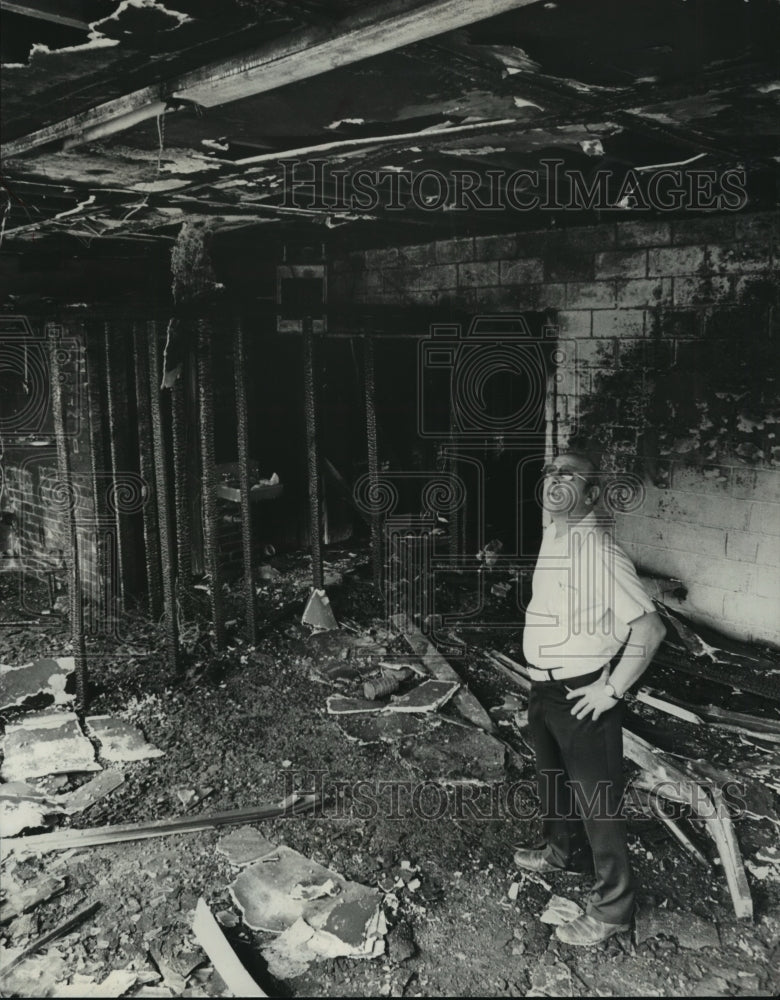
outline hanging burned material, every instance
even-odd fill
[[[205,555],[205,566],[209,582],[209,592],[215,644],[217,651],[225,650],[226,640],[218,552],[215,452],[214,443],[214,405],[212,381],[212,363],[211,324],[206,319],[195,320],[198,332],[197,351],[197,374],[201,453],[202,513]]]
[[[157,324],[153,321],[148,324],[149,374],[150,406],[159,530],[166,652],[169,666],[177,672],[180,668],[178,623],[176,603],[174,555],[169,504],[168,478],[162,420],[159,381],[158,338]]]
[[[71,446],[67,415],[68,409],[64,384],[66,376],[62,369],[58,327],[51,325],[46,330],[49,352],[49,358],[52,392],[52,407],[56,442],[58,474],[57,495],[64,501],[70,540],[69,587],[71,638],[75,663],[76,694],[77,708],[83,712],[87,705],[87,662],[83,598],[79,549],[77,514],[78,493],[73,480],[70,451]]]
[[[245,632],[248,643],[255,644],[257,630],[255,596],[255,583],[252,552],[252,535],[249,468],[248,416],[246,382],[246,358],[244,334],[242,323],[239,319],[234,326],[233,355],[236,407],[239,487],[240,491],[243,574],[245,597]]]
[[[153,498],[156,493],[150,395],[149,387],[148,351],[145,326],[136,322],[133,327],[133,353],[137,407],[137,417],[140,472],[149,497]],[[159,527],[157,507],[156,502],[147,502],[142,507],[147,580],[148,603],[150,615],[157,621],[162,613],[163,598]]]

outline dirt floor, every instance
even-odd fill
[[[159,628],[140,614],[123,618],[121,641],[92,644],[90,714],[116,713],[138,724],[163,757],[120,766],[126,782],[87,811],[72,817],[72,827],[134,822],[278,802],[295,789],[323,791],[325,800],[318,813],[257,824],[263,835],[384,894],[390,930],[386,954],[374,960],[333,959],[313,963],[304,975],[279,983],[270,978],[259,949],[271,937],[245,928],[227,887],[237,872],[215,846],[229,830],[215,830],[5,861],[17,881],[53,871],[66,878],[66,892],[0,928],[4,948],[21,948],[85,903],[99,901],[102,907],[78,930],[0,981],[0,992],[8,996],[50,996],[76,972],[101,982],[111,970],[138,969],[164,974],[144,995],[229,996],[190,931],[193,911],[201,894],[228,925],[224,931],[246,966],[271,996],[773,996],[780,990],[780,869],[761,857],[777,855],[780,755],[773,748],[636,707],[637,718],[682,758],[702,757],[746,776],[749,815],[735,821],[754,902],[755,921],[737,920],[714,845],[700,830],[685,826],[712,865],[706,869],[681,848],[661,824],[636,810],[630,821],[630,845],[640,892],[636,929],[591,950],[563,946],[540,916],[553,893],[583,903],[588,881],[572,875],[521,876],[512,863],[513,846],[538,844],[541,830],[534,815],[533,760],[523,732],[524,694],[485,659],[484,648],[517,651],[518,631],[456,628],[462,652],[447,657],[495,719],[506,746],[506,768],[494,788],[440,781],[435,759],[421,765],[401,754],[401,743],[365,742],[325,710],[329,694],[356,693],[381,660],[408,654],[403,638],[390,635],[361,561],[342,554],[343,583],[334,582],[330,594],[341,630],[313,636],[296,615],[278,615],[305,582],[305,559],[288,563],[260,596],[262,613],[279,618],[250,649],[234,626],[226,655],[211,654],[208,634],[192,626],[184,635],[188,649],[183,676],[173,677],[164,662]],[[68,634],[58,616],[36,615],[37,626],[23,625],[12,573],[1,579],[0,663],[15,664],[43,655],[69,655]],[[778,719],[780,705],[700,684],[652,667],[649,683],[700,703],[722,703]],[[457,713],[450,702],[440,713],[439,729],[422,727],[404,746],[422,747],[434,731],[457,743]],[[515,817],[489,811],[507,788],[514,788]],[[453,607],[468,600],[468,584],[453,580],[447,597]],[[328,680],[327,669],[342,666],[358,672],[339,681]],[[57,790],[77,787],[87,776],[73,774]],[[501,596],[491,599],[498,624],[503,614]],[[6,724],[22,712],[15,708],[3,714]]]

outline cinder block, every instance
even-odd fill
[[[616,339],[595,339],[591,338],[577,341],[577,364],[592,368],[613,368],[616,363]]]
[[[464,262],[457,265],[457,286],[475,287],[488,286],[495,286],[499,284],[499,261]]]
[[[595,279],[626,278],[642,278],[647,276],[647,250],[616,250],[597,253],[595,259]]]
[[[500,235],[496,236],[479,236],[474,239],[474,259],[478,261],[506,259],[514,258],[517,254],[517,239],[515,235]]]
[[[700,217],[672,222],[672,243],[676,245],[687,244],[699,244],[720,241],[728,241],[734,239],[734,232],[735,220],[733,216],[726,215],[715,217]]]
[[[538,286],[531,285],[524,287],[498,285],[489,287],[479,287],[475,289],[476,310],[485,312],[494,311],[500,312],[511,311],[536,310],[537,292]]]
[[[436,256],[435,245],[431,243],[424,244],[398,247],[398,259],[401,264],[432,264],[436,263]]]
[[[544,276],[546,281],[569,282],[594,281],[595,272],[593,254],[584,249],[563,244],[548,251],[544,258]]]
[[[442,263],[454,263],[466,261],[474,259],[474,242],[473,238],[461,238],[450,240],[435,242],[435,254],[437,262]]]
[[[695,494],[722,496],[730,496],[730,490],[732,469],[728,466],[709,465],[701,467],[688,465],[683,462],[673,462],[670,478],[670,485],[678,492],[689,492]]]
[[[672,550],[693,553],[702,556],[710,556],[716,559],[723,559],[726,555],[726,531],[721,528],[692,523],[664,521],[650,517],[642,517],[637,527],[643,534],[634,536],[634,541]]]
[[[750,504],[750,519],[749,526],[751,532],[755,532],[762,536],[780,537],[780,504],[768,502],[755,502]]]
[[[764,240],[773,236],[780,236],[780,212],[772,211],[737,215],[734,219],[734,234],[737,240]]]
[[[648,222],[625,222],[617,224],[617,246],[622,247],[647,247],[668,245],[671,240],[671,225],[666,222],[646,221]]]
[[[556,319],[561,335],[573,338],[587,338],[591,336],[592,321],[591,320],[591,312],[588,310],[558,311]]]
[[[747,532],[731,530],[726,533],[726,555],[728,559],[743,562],[755,563],[759,546],[761,540],[758,535]]]
[[[673,301],[676,306],[704,305],[722,301],[733,301],[736,293],[735,286],[735,281],[733,277],[719,275],[710,277],[678,276],[673,279]]]
[[[628,307],[670,305],[672,296],[672,278],[664,277],[665,278],[617,280],[617,306],[621,308]]]
[[[778,630],[777,619],[777,600],[750,593],[732,592],[725,594],[723,611],[726,619],[739,625],[745,638],[756,635],[756,629],[764,629],[777,634]]]
[[[758,564],[755,568],[755,575],[753,579],[753,592],[760,597],[774,599],[776,603],[776,607],[780,605],[780,566],[776,565]]]
[[[780,471],[735,467],[732,478],[731,495],[736,498],[780,504]]]
[[[592,252],[613,247],[616,243],[616,228],[614,224],[608,223],[603,223],[597,226],[577,227],[565,229],[566,243],[569,247],[586,250]]]
[[[504,285],[538,283],[544,281],[544,266],[542,260],[537,258],[522,258],[524,259],[506,260],[500,261],[500,283]]]
[[[500,255],[500,256],[512,258],[517,257],[545,257],[557,251],[563,252],[566,245],[566,235],[565,231],[558,229],[554,230],[542,230],[517,234],[515,238],[515,247],[514,252]]]
[[[644,336],[645,328],[645,313],[643,309],[618,309],[614,310],[593,310],[593,337],[608,337],[635,338]]]
[[[408,288],[446,288],[455,287],[457,283],[457,265],[409,266],[394,268],[383,272],[383,283],[384,291],[389,292],[403,291]]]
[[[384,268],[397,266],[399,263],[399,254],[397,248],[391,247],[384,248],[370,249],[365,251],[365,258],[366,266],[372,268]]]
[[[562,283],[546,282],[538,286],[538,300],[540,309],[562,309],[565,307],[566,295],[566,286]]]
[[[769,241],[761,243],[746,243],[726,245],[709,245],[708,250],[710,267],[717,273],[735,273],[756,272],[768,270],[772,267],[771,249]]]
[[[681,492],[673,489],[661,490],[648,486],[644,510],[652,516],[674,521],[691,522],[709,526],[744,530],[748,530],[750,515],[750,505],[732,497]]]
[[[616,302],[615,282],[605,281],[603,282],[573,283],[567,284],[567,309],[590,308],[613,308]]]
[[[684,247],[671,247],[648,250],[648,276],[670,276],[700,273],[705,265],[705,250],[703,246],[688,246]]]

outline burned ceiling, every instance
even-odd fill
[[[378,223],[409,242],[487,227],[539,225],[532,212],[460,211],[449,193],[425,188],[421,202],[399,183],[396,197],[405,209],[354,196],[357,170],[414,175],[463,171],[482,179],[537,169],[541,159],[555,160],[591,179],[601,168],[646,178],[661,166],[744,170],[748,195],[753,204],[776,204],[780,148],[780,78],[776,42],[780,34],[780,6],[773,0],[664,0],[660,2],[487,0],[459,5],[449,0],[395,0],[377,6],[331,0],[231,0],[217,5],[200,0],[2,0],[2,134],[5,250],[64,233],[90,244],[100,237],[171,241],[184,219],[207,217],[220,228],[310,225],[352,243],[370,242]],[[290,197],[290,162],[327,161],[328,169],[298,175],[311,183]],[[621,198],[617,208],[642,211],[642,199]],[[522,189],[524,198],[542,183],[530,177]]]

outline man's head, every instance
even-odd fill
[[[563,453],[543,468],[543,506],[553,515],[563,515],[578,520],[585,516],[594,508],[599,496],[598,469],[594,460],[583,452],[572,450]]]

